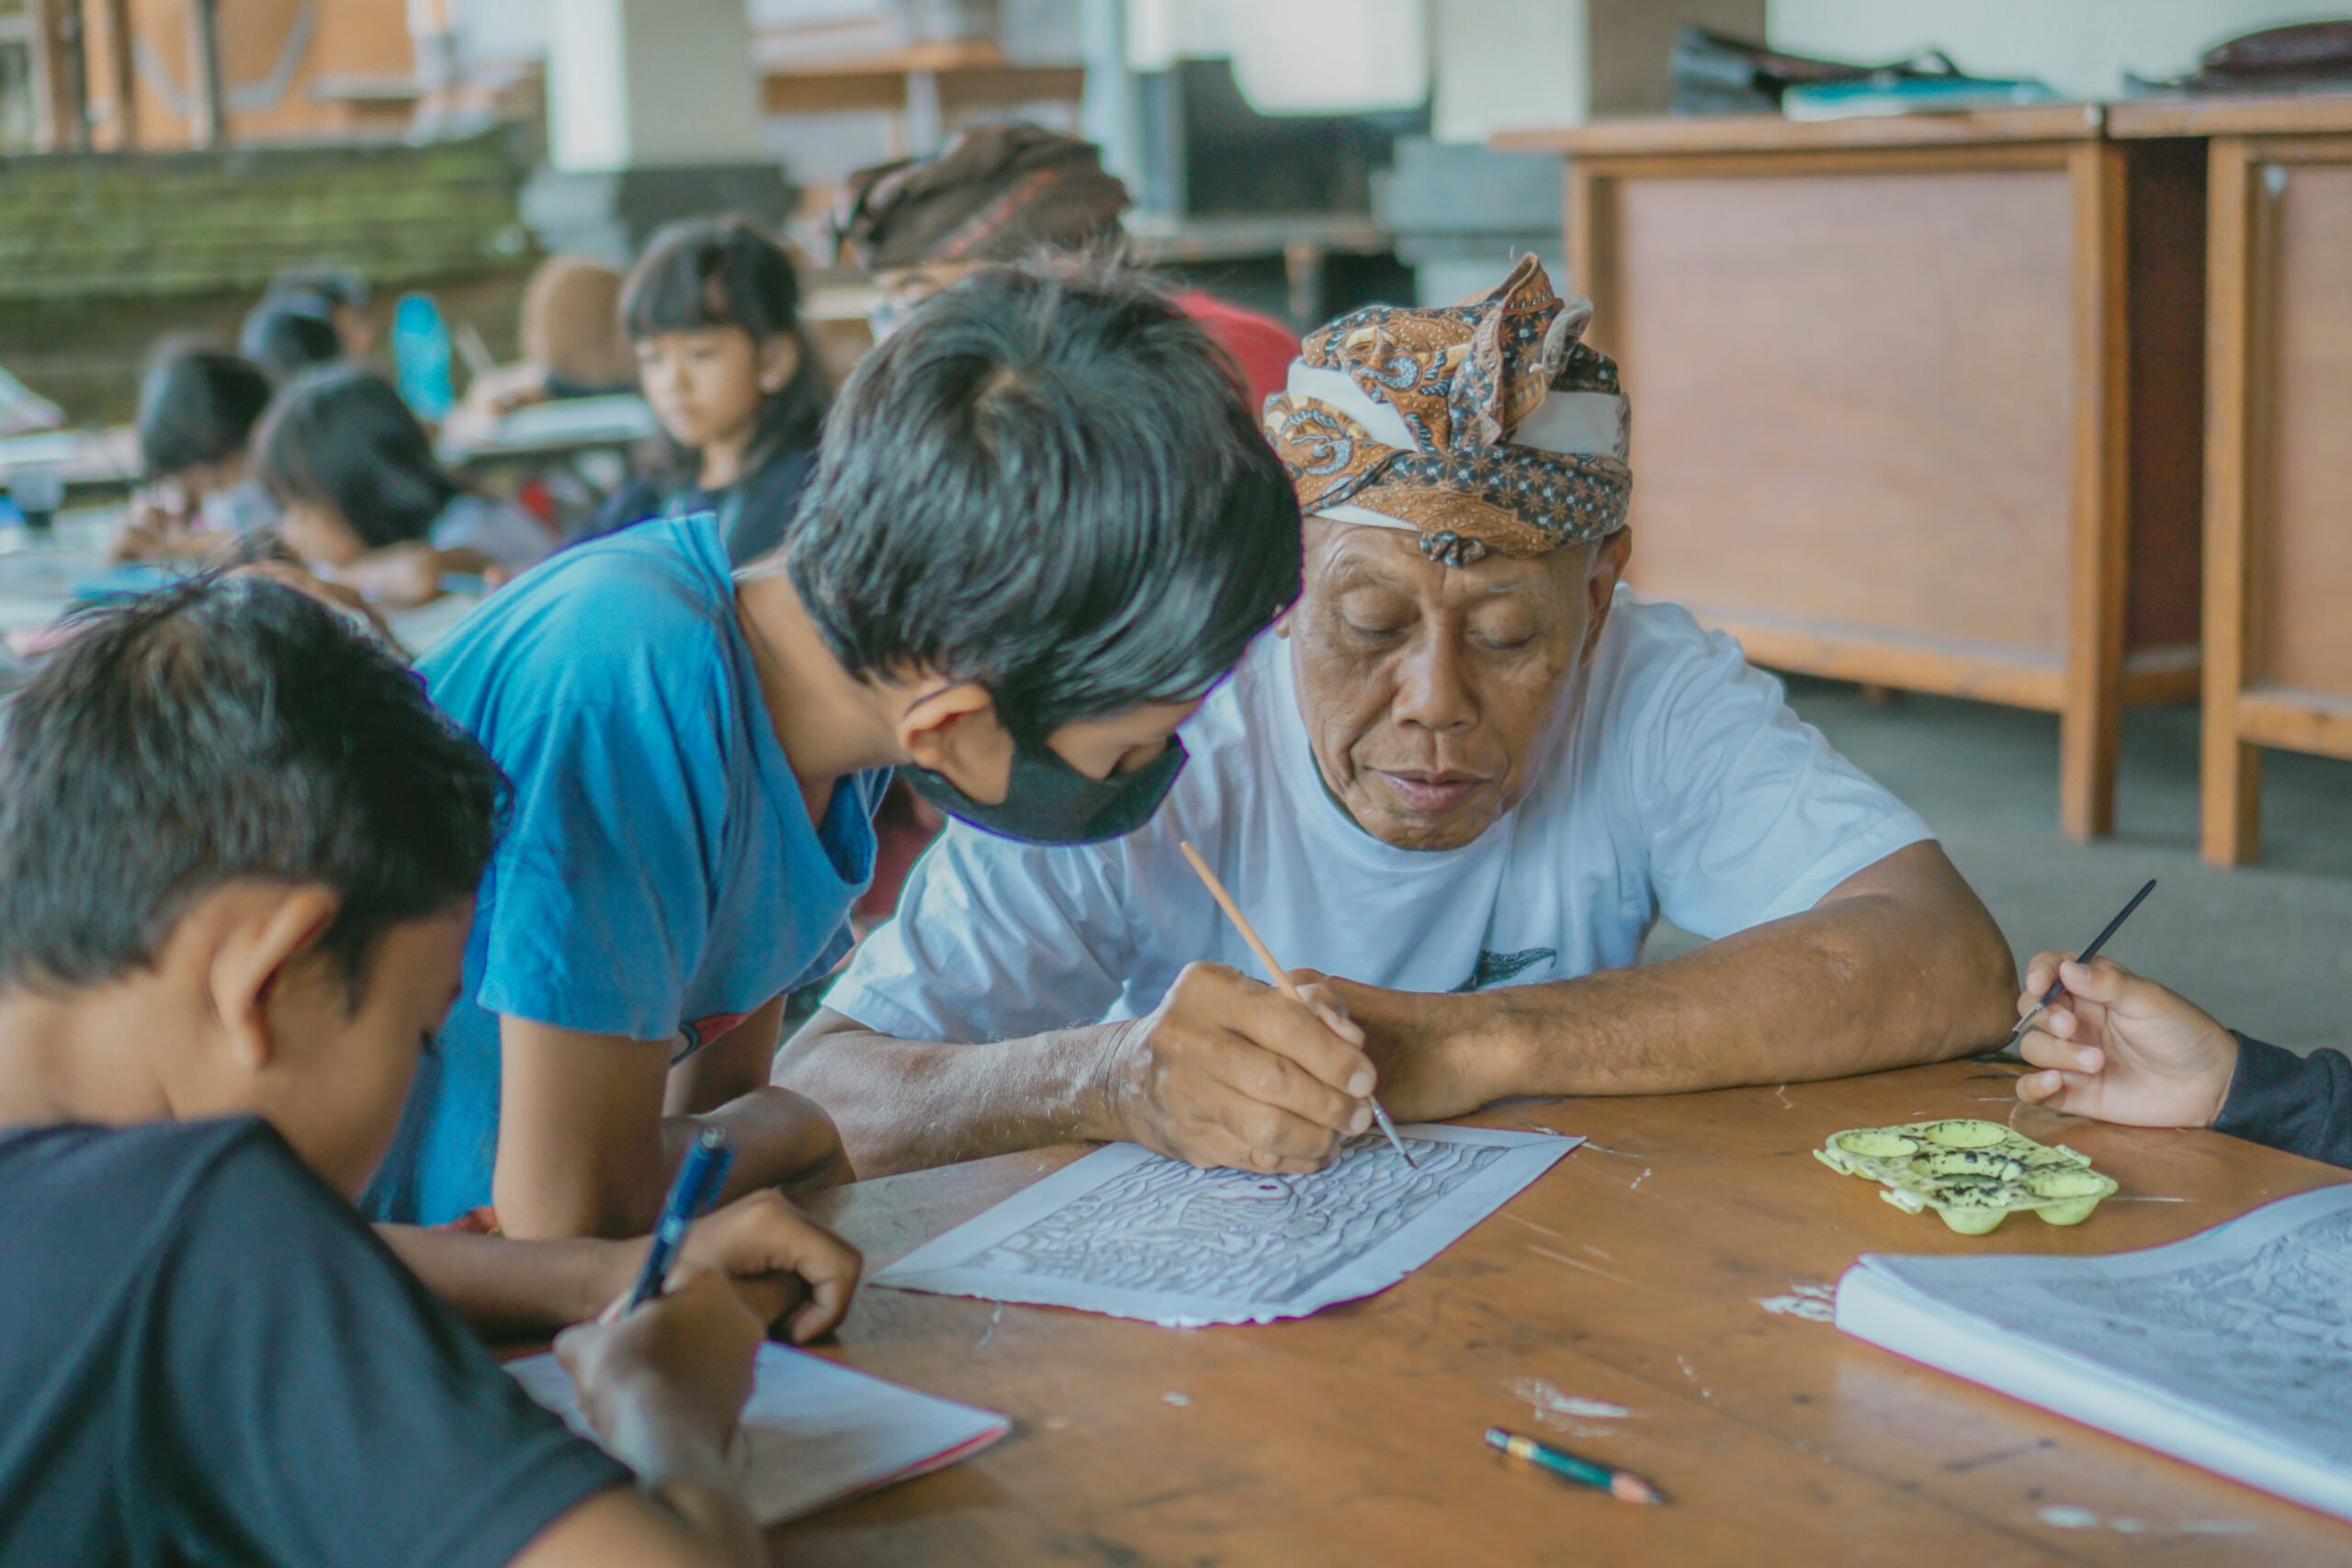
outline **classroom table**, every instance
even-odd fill
[[[2191,700],[2197,693],[2203,231],[2202,145],[2189,139],[2108,140],[2098,106],[2073,105],[1802,123],[1774,115],[1636,118],[1497,136],[1497,148],[1564,156],[1569,288],[1597,303],[1589,339],[1619,359],[1633,412],[1632,583],[1736,635],[1757,663],[1887,687],[1936,692],[2056,713],[2061,719],[2060,823],[2075,839],[2111,830],[2120,711],[2126,703]]]
[[[42,627],[60,617],[74,602],[75,586],[107,572],[105,547],[121,515],[120,508],[89,508],[62,514],[48,536],[35,536],[17,529],[0,530],[0,635]],[[448,594],[424,606],[386,613],[386,624],[411,653],[421,653],[447,633],[480,599],[476,594]],[[0,689],[6,689],[27,673],[24,662],[0,647]]]
[[[2352,759],[2352,443],[2345,438],[2352,410],[2352,100],[2344,96],[2191,99],[2117,105],[2109,112],[2109,134],[2121,140],[2207,138],[2208,280],[2202,823],[2203,858],[2218,865],[2240,864],[2259,853],[2260,750],[2274,747]]]
[[[865,1289],[831,1353],[860,1370],[1011,1415],[1015,1432],[972,1460],[775,1529],[778,1560],[801,1564],[1797,1563],[2277,1563],[2352,1562],[2352,1527],[1894,1356],[1790,1309],[1869,1251],[2102,1253],[2165,1243],[2347,1173],[2210,1133],[2111,1128],[2017,1107],[2007,1066],[1970,1060],[1853,1079],[1679,1096],[1507,1102],[1469,1121],[1585,1135],[1589,1141],[1422,1269],[1385,1292],[1295,1322],[1177,1331],[1084,1313]],[[1827,1134],[1849,1126],[2015,1111],[2019,1131],[2076,1147],[2122,1185],[2082,1226],[2059,1230],[2023,1215],[1974,1240],[1885,1204],[1870,1183],[1831,1172],[1811,1156]],[[1083,1154],[1069,1146],[854,1184],[809,1201],[879,1268]],[[1489,1424],[1527,1431],[1646,1475],[1670,1497],[1666,1508],[1639,1508],[1564,1484],[1482,1447]],[[1570,1398],[1623,1406],[1629,1416],[1543,1422],[1531,1406]]]

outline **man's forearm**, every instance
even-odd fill
[[[1988,918],[1956,929],[1941,912],[1885,896],[1860,895],[1727,937],[1664,963],[1454,999],[1469,1004],[1458,1032],[1469,1072],[1487,1095],[1662,1093],[1832,1077],[1945,1059],[1998,1040],[2008,1021],[2014,983],[2010,956]]]
[[[831,1028],[821,1014],[819,1021],[786,1043],[777,1059],[776,1082],[819,1102],[833,1116],[853,1169],[862,1179],[1062,1143],[1114,1135],[1099,1121],[1100,1077],[1112,1038],[1131,1025],[1116,1023],[1074,1028],[1017,1040],[969,1045],[904,1041],[873,1032],[837,1017]]]

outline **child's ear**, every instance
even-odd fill
[[[269,1066],[278,1055],[271,1021],[272,1007],[285,990],[294,966],[311,956],[340,909],[337,896],[326,887],[307,885],[289,887],[256,907],[228,931],[215,950],[209,977],[212,1001],[232,1059],[245,1071],[257,1072]]]
[[[1001,731],[995,718],[993,699],[980,684],[967,682],[940,688],[921,697],[896,719],[895,729],[900,750],[916,766],[936,772],[952,771],[967,776],[979,760],[978,750],[989,748]]]
[[[771,395],[781,391],[797,371],[800,358],[800,344],[791,333],[778,333],[762,344],[759,351],[759,384],[763,392]]]

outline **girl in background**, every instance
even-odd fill
[[[263,423],[255,443],[255,470],[282,513],[278,527],[283,539],[325,581],[349,585],[374,603],[404,607],[430,602],[453,587],[494,587],[548,555],[554,541],[528,514],[509,504],[473,494],[435,460],[427,434],[390,383],[362,369],[338,367],[312,373],[294,382]]]
[[[164,346],[152,362],[142,380],[135,424],[143,480],[107,550],[114,561],[209,555],[273,520],[276,508],[249,473],[248,446],[271,398],[271,382],[258,367],[227,350],[186,344]]]
[[[644,519],[716,513],[732,561],[741,566],[779,544],[814,467],[816,446],[828,397],[824,378],[799,321],[800,287],[792,256],[784,245],[745,219],[725,218],[674,225],[656,236],[627,281],[620,304],[623,325],[635,345],[641,388],[669,439],[667,458],[657,469],[625,485],[598,514],[589,536],[611,533]]]

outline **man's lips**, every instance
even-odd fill
[[[1436,772],[1374,770],[1407,807],[1422,813],[1442,813],[1459,807],[1490,782],[1479,775],[1459,771],[1440,771]]]

